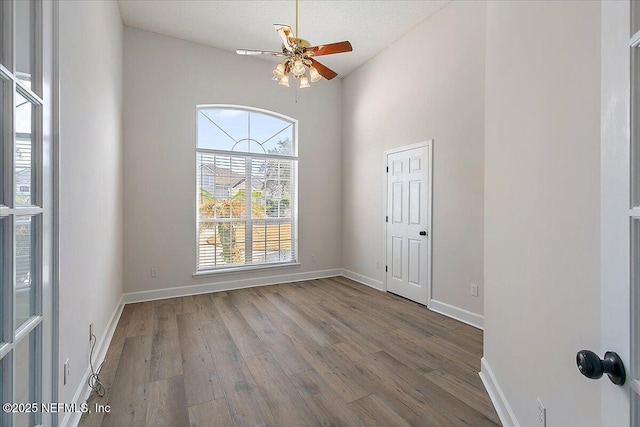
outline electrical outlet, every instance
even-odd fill
[[[538,416],[538,424],[537,422],[538,427],[546,427],[546,409],[543,405],[540,399],[541,398],[537,398]]]
[[[478,285],[476,284],[471,284],[471,296],[476,297],[478,296]]]
[[[316,256],[314,255],[311,256],[311,261],[314,262],[316,261]]]
[[[158,269],[156,268],[152,268],[151,271],[151,277],[154,278],[158,277]]]
[[[93,331],[93,325],[91,322],[89,325],[89,339],[90,343],[92,341]]]
[[[63,375],[63,385],[66,385],[68,381],[70,378],[70,362],[68,358],[67,358],[64,364]]]

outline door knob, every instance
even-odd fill
[[[427,234],[427,232],[425,231],[421,231],[418,233],[422,236],[426,236]]]
[[[624,365],[620,357],[614,352],[606,352],[603,360],[595,353],[588,350],[580,350],[576,356],[576,361],[579,371],[585,376],[591,379],[600,379],[605,372],[611,381],[617,385],[623,385],[626,379],[626,375]]]

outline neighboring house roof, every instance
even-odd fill
[[[220,167],[213,164],[203,163],[201,166],[201,172],[202,176],[213,176],[215,179],[215,187],[223,187],[236,188],[245,183],[246,179],[245,175],[233,171],[229,168]],[[255,183],[251,186],[254,190],[258,190],[262,188],[262,182],[257,185]]]
[[[20,170],[17,170],[16,172],[16,176],[30,176],[31,170],[31,168],[24,168]]]
[[[31,168],[27,168],[20,170],[16,171],[16,175],[15,179],[17,185],[20,184],[30,184],[31,180]]]
[[[244,174],[240,174],[233,171],[229,168],[224,168],[211,164],[203,163],[205,164],[201,164],[201,174],[215,177],[215,185],[225,187],[235,188],[241,184],[246,180]]]

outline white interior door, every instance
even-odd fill
[[[602,400],[601,409],[602,416],[601,425],[614,426],[640,426],[640,365],[638,361],[640,337],[639,317],[640,303],[640,174],[640,49],[640,3],[627,1],[602,1],[601,36],[602,89],[601,124],[602,129],[601,208],[601,340],[600,358],[608,351],[616,352],[622,359],[626,372],[626,383],[621,386],[616,386],[606,379],[600,380]]]
[[[431,185],[430,180],[431,158],[431,142],[413,145],[385,153],[387,170],[386,201],[386,286],[387,290],[427,306],[429,300],[431,245]]]

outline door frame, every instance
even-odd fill
[[[428,180],[427,191],[427,204],[426,211],[428,216],[427,227],[428,236],[427,243],[428,252],[427,267],[428,271],[427,278],[427,293],[426,306],[431,309],[432,289],[432,242],[433,238],[432,227],[433,193],[433,139],[386,150],[384,151],[383,160],[383,213],[382,217],[383,231],[383,260],[385,267],[387,262],[387,223],[386,219],[389,214],[387,208],[388,186],[388,159],[390,155],[404,151],[419,148],[426,148],[429,157],[428,166],[428,171],[425,175]],[[386,268],[383,274],[382,287],[384,292],[387,292],[387,273]]]
[[[59,51],[59,38],[60,34],[59,21],[59,10],[60,6],[58,0],[51,3],[51,32],[50,48],[51,52],[50,64],[51,68],[51,135],[50,150],[51,154],[52,220],[51,294],[52,312],[51,316],[52,326],[51,337],[52,343],[51,368],[51,390],[52,402],[58,402],[61,371],[59,349],[60,344],[59,311],[59,293],[60,271],[59,259],[60,253],[60,229],[59,225],[60,207],[59,203],[60,185],[60,83],[59,66],[60,62]],[[51,416],[52,426],[59,426],[59,413],[53,412]]]
[[[600,250],[601,272],[600,282],[601,310],[600,356],[606,351],[614,351],[620,355],[628,372],[628,381],[623,387],[617,386],[608,381],[600,381],[601,393],[601,425],[631,425],[631,394],[630,383],[635,371],[631,353],[631,298],[630,204],[630,130],[631,91],[630,29],[631,25],[630,0],[615,2],[601,1],[601,148],[600,205],[601,209]]]

